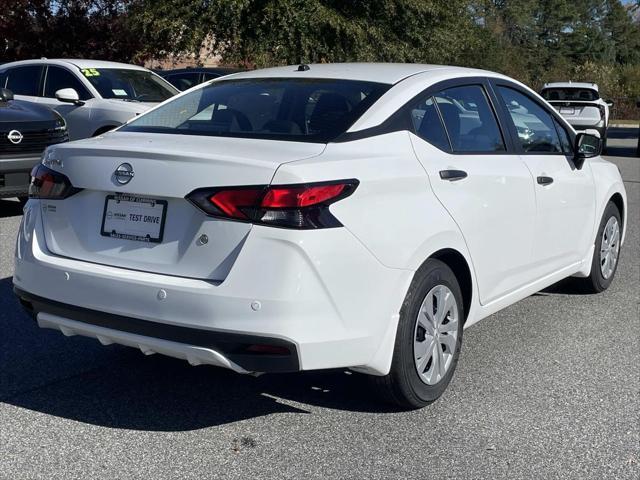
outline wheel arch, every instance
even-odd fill
[[[623,230],[626,224],[625,221],[625,214],[626,216],[624,200],[622,196],[619,192],[615,192],[609,199],[609,203],[610,202],[614,203],[618,209],[620,213],[622,222],[621,221]]]
[[[443,262],[452,270],[458,281],[463,298],[464,314],[464,322],[468,319],[473,297],[473,278],[470,266],[463,254],[456,250],[451,248],[444,248],[433,253],[423,264],[427,263],[429,259],[436,259]]]

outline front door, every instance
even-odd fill
[[[522,91],[504,84],[498,84],[495,89],[512,121],[512,129],[516,135],[521,157],[529,169],[535,181],[537,211],[533,254],[536,265],[537,276],[547,275],[580,262],[587,254],[593,242],[593,230],[595,218],[595,186],[588,163],[581,169],[576,168],[572,159],[573,148],[570,134],[557,118],[542,104]]]

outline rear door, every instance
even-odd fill
[[[495,100],[485,79],[466,79],[450,82],[431,87],[411,109],[415,134],[411,136],[417,156],[428,173],[433,190],[460,228],[470,251],[477,277],[481,303],[486,304],[530,282],[533,278],[531,274],[532,250],[534,234],[535,202],[532,177],[525,164],[513,149],[510,138],[498,120],[493,104]]]
[[[91,100],[93,96],[72,71],[64,67],[55,65],[48,65],[45,75],[43,96],[38,99],[39,103],[43,104],[57,111],[66,119],[70,140],[75,140],[92,136],[95,130],[91,122]],[[78,94],[81,101],[86,102],[82,105],[77,105],[59,101],[54,94],[58,91],[66,88],[73,88]]]
[[[578,262],[583,259],[593,241],[592,236],[595,212],[595,188],[588,162],[581,169],[577,169],[572,160],[572,135],[555,116],[554,112],[523,89],[507,82],[496,82],[495,88],[500,100],[500,104],[510,120],[510,126],[520,157],[527,166],[535,180],[537,212],[535,226],[534,258],[538,277],[549,274]]]

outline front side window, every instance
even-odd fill
[[[281,78],[283,79],[244,79],[219,81],[186,94],[147,114],[141,116],[123,127],[120,131],[133,131],[196,135],[278,139],[326,143],[346,131],[390,86],[378,83],[346,80]]]
[[[470,85],[446,89],[434,95],[437,107],[442,117],[454,152],[496,152],[505,150],[505,146],[500,129],[483,87],[478,85]]]
[[[178,91],[157,75],[149,71],[129,69],[107,68],[82,68],[81,72],[97,90],[102,98],[144,102],[161,102],[175,95]]]
[[[6,88],[10,89],[15,95],[38,96],[38,88],[40,84],[40,79],[42,70],[42,66],[38,65],[29,65],[31,66],[16,67],[7,71]]]
[[[516,128],[519,142],[525,152],[558,153],[563,153],[564,149],[560,140],[552,115],[536,102],[529,97],[512,88],[499,85],[498,90]]]
[[[46,75],[44,96],[50,98],[55,98],[55,93],[59,90],[67,88],[73,88],[78,93],[80,100],[87,100],[92,97],[82,83],[69,71],[61,67],[53,66],[49,66]]]

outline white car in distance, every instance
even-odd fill
[[[145,68],[129,64],[91,60],[59,59],[40,59],[12,62],[0,65],[0,87],[12,90],[16,99],[30,101],[49,106],[62,115],[67,123],[70,141],[99,135],[120,126],[130,119],[178,93],[177,89],[161,77]]]
[[[600,97],[598,85],[594,83],[578,82],[553,82],[544,85],[541,94],[577,131],[587,131],[596,130],[603,142],[603,147],[606,146],[607,130],[609,125],[610,109],[614,102],[607,102]]]
[[[453,67],[393,64],[324,64],[274,68],[234,74],[189,90],[105,136],[48,148],[34,176],[17,241],[14,288],[21,302],[43,327],[96,338],[103,344],[118,343],[187,360],[192,364],[214,364],[242,373],[348,368],[370,375],[386,399],[406,408],[422,407],[440,397],[453,376],[466,327],[566,277],[577,276],[593,293],[605,290],[613,281],[625,232],[626,192],[617,167],[601,158],[599,138],[574,131],[552,107],[528,87],[497,73]]]

